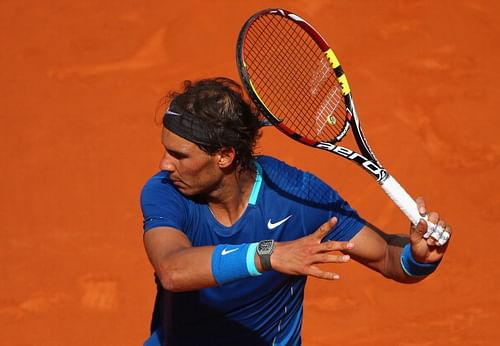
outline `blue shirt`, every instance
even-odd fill
[[[229,227],[220,224],[214,217],[206,204],[183,196],[171,183],[166,172],[162,171],[151,178],[142,189],[141,200],[145,231],[158,227],[173,227],[185,233],[194,246],[249,243],[271,238],[279,242],[297,239],[312,233],[329,218],[337,216],[338,222],[324,240],[348,241],[363,227],[364,222],[352,208],[330,187],[312,174],[299,170],[269,156],[258,156],[256,160],[258,172],[248,206],[238,221]],[[307,277],[286,275],[276,272],[267,272],[260,276],[248,278],[216,287],[191,292],[175,293],[164,290],[157,280],[158,291],[151,328],[152,335],[145,345],[300,345],[304,289]]]

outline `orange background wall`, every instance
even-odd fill
[[[425,195],[430,209],[438,209],[456,229],[448,254],[437,273],[418,285],[406,286],[390,282],[354,263],[336,267],[343,280],[333,283],[310,280],[307,290],[303,336],[305,345],[495,345],[500,341],[499,244],[499,166],[498,105],[500,6],[495,0],[329,1],[167,1],[151,0],[20,1],[4,0],[0,4],[0,164],[0,343],[7,345],[139,345],[147,335],[154,294],[152,271],[143,250],[138,194],[144,181],[156,171],[161,151],[158,106],[165,92],[179,87],[182,80],[221,75],[238,78],[235,63],[235,41],[242,23],[257,10],[279,6],[295,11],[314,24],[335,49],[349,77],[365,132],[379,159],[413,195]],[[366,173],[332,155],[296,145],[273,129],[266,129],[258,152],[272,154],[315,173],[336,187],[367,219],[391,233],[408,229],[406,220]]]

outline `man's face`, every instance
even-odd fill
[[[170,172],[170,178],[176,188],[183,194],[187,196],[192,196],[202,194],[208,194],[217,187],[221,180],[223,175],[218,165],[219,154],[210,155],[203,151],[195,144],[187,140],[164,128],[162,134],[162,143],[165,148],[165,153],[160,162],[160,169]]]

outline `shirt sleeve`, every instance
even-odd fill
[[[338,194],[338,200],[335,204],[336,207],[331,211],[331,217],[337,217],[337,223],[330,233],[325,236],[324,240],[348,241],[352,239],[361,229],[366,223],[366,221],[360,217],[356,211],[352,208],[350,206],[347,201],[343,200]]]
[[[305,180],[309,196],[315,196],[309,200],[314,200],[314,203],[305,203],[304,208],[305,220],[313,220],[314,224],[309,224],[308,228],[312,233],[322,224],[330,218],[337,217],[337,225],[327,234],[323,240],[347,241],[353,238],[367,222],[349,205],[349,203],[340,196],[337,191],[313,175],[305,174]]]
[[[160,227],[172,227],[180,230],[184,229],[186,217],[186,207],[184,199],[171,183],[168,177],[168,173],[162,171],[151,178],[147,181],[142,190],[140,198],[141,206],[143,217],[143,228],[145,232],[153,228]]]

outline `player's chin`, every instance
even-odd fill
[[[176,188],[179,192],[185,196],[192,196],[196,194],[188,187],[188,186],[180,184],[174,184]]]
[[[191,190],[188,185],[178,180],[172,180],[172,183],[176,189],[184,195],[190,195],[190,190]]]
[[[200,195],[200,190],[185,184],[180,183],[178,184],[174,184],[177,190],[183,195],[187,197],[193,197],[199,195]]]
[[[217,185],[213,183],[209,183],[201,184],[199,183],[189,184],[179,181],[175,181],[174,185],[178,191],[182,194],[187,197],[197,197],[206,196],[211,194],[211,192],[215,190]]]

